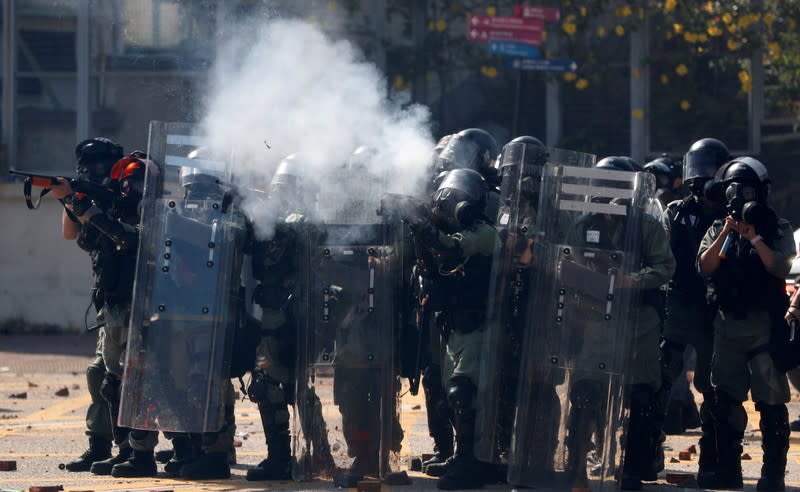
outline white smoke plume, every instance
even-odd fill
[[[418,194],[423,179],[429,171],[433,145],[427,108],[418,105],[402,108],[388,99],[385,78],[374,65],[366,61],[356,47],[346,41],[331,39],[313,24],[298,20],[270,19],[260,23],[254,30],[241,28],[238,35],[218,53],[214,85],[200,131],[209,138],[209,147],[216,152],[235,149],[234,173],[254,188],[266,189],[279,162],[288,155],[300,152],[307,167],[305,175],[316,179],[320,197],[320,208],[353,207],[353,200],[340,200],[336,197],[351,197],[370,194],[363,199],[370,210],[374,210],[383,192]],[[369,165],[369,173],[384,177],[387,186],[363,186],[364,179],[354,180],[343,171],[343,165],[355,149],[362,144],[375,148],[378,153]],[[272,213],[251,207],[244,207],[253,217],[259,236],[270,236],[277,218]]]

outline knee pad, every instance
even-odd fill
[[[476,392],[476,388],[473,382],[467,376],[454,376],[449,379],[447,401],[452,409],[459,413],[469,410],[472,406],[472,402]]]
[[[770,405],[763,402],[758,402],[755,404],[755,408],[759,413],[762,420],[767,420],[773,422],[785,421],[788,422],[788,410],[785,404]]]
[[[721,423],[731,426],[738,433],[744,433],[747,423],[747,414],[741,402],[736,400],[723,391],[714,390],[714,407],[712,412],[716,420]]]
[[[87,379],[87,386],[91,394],[100,394],[100,390],[102,386],[106,373],[105,369],[103,367],[93,364],[92,364],[87,367],[86,375]]]
[[[120,398],[121,381],[118,377],[110,373],[106,373],[100,388],[100,393],[103,398],[110,403],[113,402],[119,402]]]

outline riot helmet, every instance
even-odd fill
[[[302,154],[296,152],[286,157],[278,164],[271,181],[269,191],[269,199],[283,214],[297,211],[307,211],[313,209],[312,203],[314,192],[312,181],[307,174],[307,162]]]
[[[490,179],[496,175],[492,165],[498,153],[498,147],[494,138],[486,131],[476,128],[469,128],[461,131],[450,137],[445,147],[438,156],[436,170],[443,171],[455,169],[471,169],[477,171],[485,178]]]
[[[455,169],[446,174],[434,194],[433,199],[432,221],[439,228],[447,233],[454,233],[472,225],[479,218],[484,215],[486,204],[487,186],[486,182],[478,172],[470,169]]]
[[[594,168],[620,171],[635,172],[642,171],[643,169],[635,160],[627,156],[610,156],[600,160],[595,166]]]
[[[134,212],[140,201],[144,192],[145,175],[148,170],[153,175],[158,175],[159,171],[158,167],[154,162],[150,160],[146,154],[140,151],[135,152],[119,160],[112,169],[111,173],[112,179],[118,180],[119,186],[119,198],[117,202],[118,208],[127,213]]]
[[[645,164],[643,170],[652,174],[656,177],[656,184],[657,188],[673,189],[673,172],[669,165],[664,161],[669,161],[669,159],[664,157],[660,157]]]
[[[185,191],[185,198],[190,199],[222,199],[225,193],[223,186],[225,175],[223,163],[214,160],[210,158],[209,150],[203,146],[190,152],[187,156],[188,159],[194,160],[197,164],[196,166],[181,166],[180,171],[180,183],[183,187]]]
[[[116,162],[123,157],[123,148],[115,142],[105,137],[96,137],[81,142],[75,147],[76,169],[78,176],[95,182],[101,182],[108,177],[111,170]]]
[[[683,182],[687,184],[691,193],[697,196],[702,196],[705,185],[715,174],[718,169],[725,163],[731,159],[731,156],[726,145],[718,139],[712,138],[704,138],[697,141],[693,144],[685,155],[683,161]]]
[[[520,136],[512,140],[504,146],[498,158],[498,170],[500,174],[502,186],[516,186],[516,183],[511,182],[512,178],[505,178],[517,173],[520,181],[520,192],[528,201],[537,202],[543,167],[547,159],[547,152],[545,146],[539,139],[529,136]]]
[[[349,157],[346,163],[347,169],[351,171],[358,171],[369,170],[378,153],[377,149],[363,145],[358,147],[357,147]]]

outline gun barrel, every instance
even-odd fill
[[[25,172],[13,170],[9,170],[9,174],[21,176],[26,177],[24,178],[29,179],[32,185],[38,187],[47,188],[53,185],[58,183],[58,177],[49,175],[32,173]]]

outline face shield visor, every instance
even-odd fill
[[[454,135],[448,142],[446,146],[439,155],[436,165],[436,169],[438,172],[456,169],[467,169],[478,170],[483,158],[480,154],[480,148],[475,142],[460,135]]]

